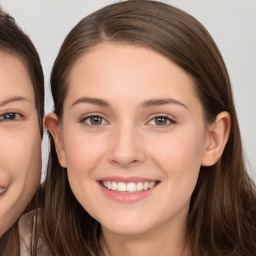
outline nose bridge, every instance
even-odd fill
[[[110,158],[111,162],[113,162],[122,166],[128,166],[138,164],[144,161],[145,154],[138,129],[135,124],[129,122],[126,120],[123,122],[118,124],[115,129],[113,133],[113,140],[111,141],[112,145],[110,148]]]

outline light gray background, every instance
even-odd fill
[[[233,88],[234,96],[238,114],[244,147],[250,173],[256,181],[256,0],[170,0],[168,1],[163,1],[174,5],[186,11],[191,14],[201,22],[208,30],[214,38],[222,53],[229,72]],[[49,88],[49,77],[51,68],[60,46],[66,35],[79,20],[88,14],[114,1],[108,0],[33,0],[0,0],[0,5],[13,16],[21,27],[31,38],[39,52],[41,59],[45,75],[46,87],[46,114],[52,110],[52,101]],[[47,139],[43,140],[43,170],[44,172],[48,151],[48,146]]]

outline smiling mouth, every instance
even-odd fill
[[[159,182],[160,181],[156,181],[148,182],[149,181],[141,182],[128,182],[130,183],[111,181],[100,181],[100,184],[106,189],[118,192],[132,193],[144,191],[149,190],[155,187]]]

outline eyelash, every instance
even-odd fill
[[[0,122],[6,122],[17,121],[18,118],[23,117],[22,115],[16,112],[5,112],[7,113],[2,113],[4,114],[0,115]]]
[[[84,117],[80,122],[92,127],[98,127],[102,125],[104,125],[108,123],[104,118],[99,115],[91,115]],[[148,123],[151,125],[156,126],[163,126],[165,127],[176,123],[174,120],[169,117],[165,115],[160,115],[153,117]],[[97,119],[101,122],[98,124],[94,124],[91,122],[97,121]],[[163,120],[163,124],[159,124],[157,125],[156,122],[161,120],[162,123]],[[154,120],[155,120],[155,124],[150,123]]]

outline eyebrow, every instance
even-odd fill
[[[171,98],[160,98],[158,99],[151,99],[144,102],[143,102],[142,106],[146,108],[147,107],[151,107],[164,105],[171,104],[176,104],[181,106],[187,109],[189,109],[186,105],[179,101]],[[76,101],[72,103],[72,107],[78,104],[83,103],[87,103],[96,105],[104,107],[110,107],[109,103],[106,101],[102,99],[85,97],[83,97],[76,100]]]
[[[176,104],[181,106],[187,109],[189,109],[186,105],[179,101],[171,98],[160,98],[158,99],[151,99],[146,101],[141,105],[144,107],[151,107],[164,105],[171,104]]]
[[[18,102],[22,101],[31,103],[29,102],[32,102],[28,99],[24,97],[13,97],[11,98],[10,98],[0,101],[0,106],[3,106],[13,102]]]
[[[71,106],[73,107],[74,106],[80,103],[88,103],[104,107],[109,107],[110,105],[104,100],[96,98],[83,97],[78,99],[74,102],[73,102]]]

